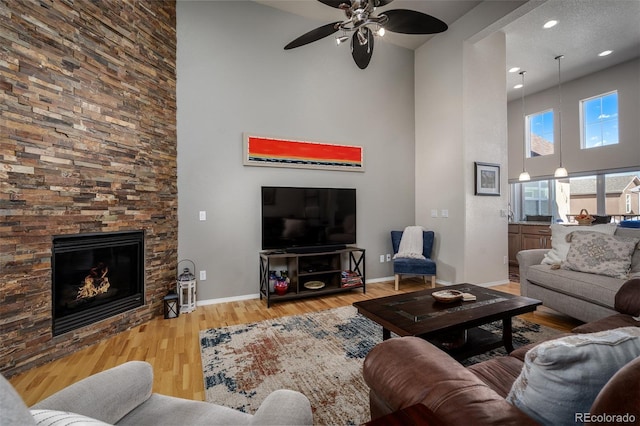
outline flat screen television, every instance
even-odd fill
[[[261,192],[262,244],[262,250],[282,250],[292,252],[307,252],[339,249],[356,243],[356,190],[352,188],[316,188],[263,186]]]

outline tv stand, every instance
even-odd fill
[[[354,247],[343,247],[335,249],[324,247],[319,251],[296,253],[288,251],[284,253],[280,252],[266,251],[260,252],[260,300],[265,296],[268,308],[274,302],[312,297],[347,291],[360,288],[366,293],[365,274],[365,249]],[[290,281],[287,293],[283,295],[269,292],[269,276],[272,269],[287,270]],[[311,281],[324,283],[322,288],[316,289],[304,287]],[[348,277],[343,279],[343,272],[350,273]]]
[[[339,245],[319,246],[293,247],[288,248],[284,251],[287,253],[297,254],[320,253],[332,252],[333,251],[342,250],[346,248],[346,245],[342,244],[337,244]]]

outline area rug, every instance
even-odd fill
[[[268,394],[277,389],[285,388],[300,391],[309,398],[313,411],[315,425],[356,425],[370,420],[368,397],[368,388],[362,377],[363,359],[370,350],[382,340],[382,327],[359,314],[354,307],[348,306],[303,315],[291,316],[247,324],[200,331],[201,352],[206,396],[207,401],[253,414]],[[513,339],[515,347],[558,334],[555,330],[515,318],[513,322]],[[490,357],[506,353],[501,349],[465,361],[466,365]],[[490,331],[501,333],[500,323],[493,323],[484,327]]]

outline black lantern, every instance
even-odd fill
[[[164,318],[166,319],[175,318],[179,316],[179,297],[175,292],[171,291],[163,298],[164,306]]]

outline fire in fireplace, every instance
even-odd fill
[[[144,305],[144,231],[128,231],[98,234],[85,234],[53,237],[52,262],[53,334],[58,335]]]
[[[108,271],[108,266],[102,262],[100,262],[89,270],[89,274],[85,277],[83,285],[79,289],[76,299],[89,299],[96,296],[108,293],[110,285],[107,275]]]

